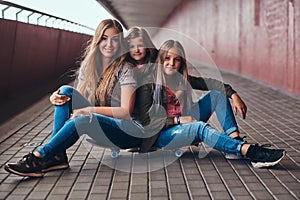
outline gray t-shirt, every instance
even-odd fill
[[[117,107],[121,106],[121,86],[131,86],[136,87],[137,85],[136,78],[135,80],[134,73],[132,67],[128,64],[126,63],[120,70],[115,72],[116,81],[111,97],[108,94],[107,99],[111,98],[110,99],[110,106],[113,107]]]
[[[127,63],[125,63],[123,67],[120,70],[116,71],[115,72],[115,85],[112,94],[107,96],[106,99],[109,99],[110,105],[111,106],[115,107],[119,107],[121,104],[121,86],[132,86],[136,87],[137,85],[136,79],[135,79],[133,70],[131,66]],[[84,70],[82,67],[79,72],[79,74],[77,78],[78,79],[75,83],[75,87],[77,85],[78,81],[84,81],[86,77],[85,74]],[[95,95],[95,91],[92,91],[87,88],[87,96],[94,95]],[[95,105],[99,105],[99,102],[95,102]],[[89,92],[94,92],[94,94],[89,94]],[[91,101],[89,98],[88,100],[91,102]]]

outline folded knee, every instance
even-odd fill
[[[72,86],[66,85],[64,85],[60,87],[60,93],[61,95],[65,95],[71,97],[74,89]]]
[[[223,92],[216,90],[212,90],[210,93],[210,95],[219,96],[225,97],[225,94]]]

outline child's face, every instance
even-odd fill
[[[144,59],[146,55],[146,49],[142,37],[138,37],[136,38],[130,39],[129,44],[129,50],[130,55],[137,63],[142,64]]]
[[[181,56],[179,56],[179,53],[177,49],[173,48],[171,48],[166,55],[166,56],[163,62],[164,72],[167,75],[171,75],[169,76],[176,74],[179,69],[180,69],[181,65]]]
[[[99,44],[99,49],[102,55],[107,58],[110,58],[115,55],[119,48],[119,46],[118,31],[114,28],[109,28],[105,30]]]

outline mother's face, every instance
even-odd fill
[[[109,28],[105,30],[99,44],[99,49],[103,57],[110,58],[112,58],[117,52],[120,47],[118,35],[120,33],[114,28]]]

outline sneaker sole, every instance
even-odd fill
[[[48,169],[44,169],[41,171],[45,173],[46,172],[58,170],[61,170],[69,168],[69,164],[65,164],[63,165],[59,165],[47,168]]]
[[[256,162],[251,162],[252,166],[255,168],[260,168],[271,167],[277,164],[282,160],[285,155],[286,152],[284,150],[282,157],[281,157],[277,160],[273,162],[260,162],[254,163]]]
[[[24,173],[16,171],[10,168],[9,166],[5,165],[4,169],[8,172],[13,174],[25,177],[42,177],[45,175],[41,172],[42,173]]]

